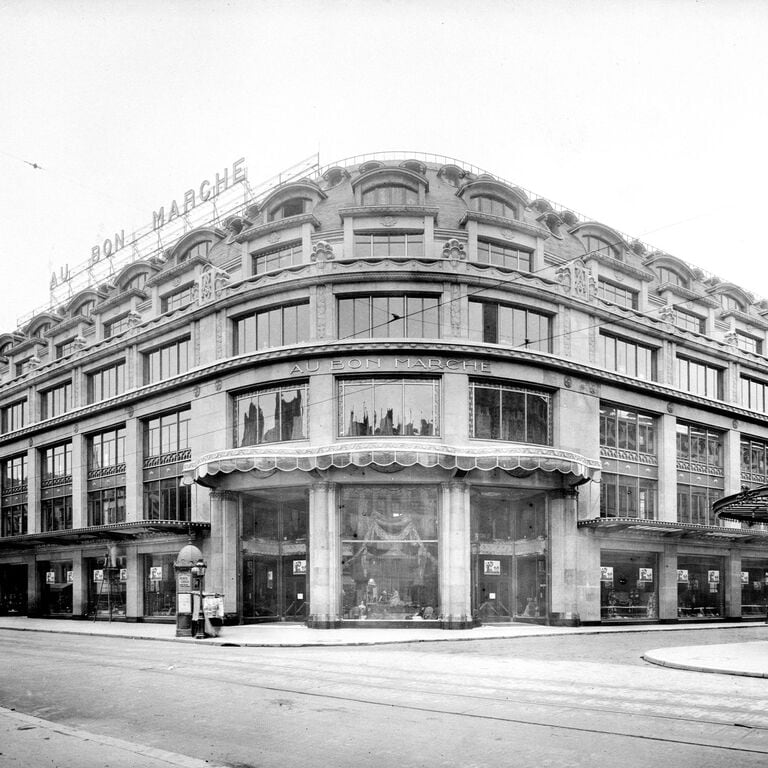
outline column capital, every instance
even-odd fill
[[[210,493],[210,500],[223,502],[228,501],[238,501],[240,495],[236,492],[224,490],[212,490]]]

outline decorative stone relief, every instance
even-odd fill
[[[217,312],[214,319],[215,327],[215,348],[216,360],[220,359],[224,356],[223,351],[223,320],[221,312]]]
[[[212,265],[205,265],[201,271],[197,282],[192,286],[191,293],[193,302],[201,304],[207,303],[219,298],[225,285],[230,279],[229,273]]]
[[[450,318],[452,335],[457,336],[461,335],[462,324],[461,323],[461,289],[459,285],[454,283],[455,284],[451,284],[451,301]]]
[[[557,269],[556,274],[558,280],[564,293],[568,294],[585,301],[591,301],[597,296],[597,284],[595,279],[589,270],[581,259],[577,259],[568,263]]]
[[[271,232],[267,238],[268,242],[273,244],[279,242],[281,237],[281,236],[280,232]]]
[[[659,317],[662,321],[667,322],[671,324],[675,324],[676,320],[676,311],[673,305],[664,305],[659,312]]]
[[[201,358],[200,355],[200,330],[199,323],[197,322],[192,325],[193,351],[193,356],[194,366],[199,366]]]
[[[318,241],[313,245],[310,257],[311,261],[319,262],[322,267],[323,262],[334,259],[335,257],[332,245],[325,241]]]
[[[380,222],[382,226],[389,228],[394,227],[397,223],[397,217],[387,216],[382,218]]]
[[[724,339],[726,343],[736,346],[738,343],[738,335],[735,330],[733,330],[728,332],[724,335]]]
[[[193,392],[195,398],[196,398],[200,397],[201,389],[199,385],[195,385]]]
[[[562,341],[563,353],[565,357],[570,357],[571,353],[571,313],[569,307],[564,307],[564,311],[562,313]]]
[[[318,339],[324,339],[326,334],[328,307],[328,299],[329,287],[326,285],[321,285],[317,287],[316,296],[316,331]]]
[[[218,379],[217,379],[215,383],[215,388],[217,392],[221,391],[223,384],[222,380]]]
[[[128,417],[133,417],[134,413],[134,408],[133,406],[129,406],[126,410]]]
[[[456,239],[449,239],[444,245],[442,251],[442,257],[453,260],[465,260],[467,257],[464,244]]]
[[[589,328],[589,359],[591,363],[598,363],[598,328],[594,325]]]
[[[667,403],[666,408],[666,409],[669,414],[673,414],[674,412],[674,407],[672,403]]]

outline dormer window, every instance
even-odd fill
[[[659,266],[656,271],[660,284],[670,284],[685,288],[688,288],[688,281],[677,272],[674,270],[667,267]]]
[[[135,275],[125,284],[124,290],[138,290],[143,291],[145,287],[147,280],[148,276],[146,272],[142,272]]]
[[[211,243],[210,241],[204,241],[194,245],[177,258],[179,263],[196,258],[207,258],[210,249]]]
[[[6,342],[0,346],[0,357],[7,356],[8,352],[13,346],[12,342]]]
[[[479,195],[472,198],[472,206],[473,210],[483,213],[506,218],[517,218],[517,209],[508,202],[498,197],[483,195]]]
[[[723,311],[738,311],[743,312],[744,308],[743,304],[730,294],[722,293],[719,295],[721,307]]]
[[[86,318],[90,318],[92,312],[96,304],[95,300],[87,301],[80,305],[75,314],[82,317]]]
[[[51,327],[51,323],[43,323],[30,335],[35,338],[42,339],[45,333],[49,331]]]
[[[583,235],[583,241],[587,251],[587,255],[604,256],[615,258],[619,258],[615,248],[609,242],[602,238],[592,235]]]
[[[269,212],[268,221],[276,221],[303,214],[309,209],[310,202],[307,198],[291,198]]]
[[[366,189],[362,195],[362,202],[363,206],[378,205],[418,205],[418,191],[408,186],[395,184],[386,184]]]

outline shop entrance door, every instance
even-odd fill
[[[244,496],[242,508],[242,614],[244,621],[303,621],[308,617],[307,561],[308,497],[305,488],[271,490]]]
[[[7,565],[0,567],[0,615],[25,615],[27,611],[27,592],[28,586],[27,565]]]

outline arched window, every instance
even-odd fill
[[[123,290],[143,290],[146,284],[148,276],[146,272],[142,272],[133,276],[125,285]]]
[[[83,302],[77,310],[76,315],[86,318],[90,318],[92,312],[96,304],[95,300],[88,300],[90,301]]]
[[[515,207],[508,202],[498,197],[483,195],[479,195],[472,198],[472,206],[475,211],[497,216],[508,218],[517,218],[517,211]]]
[[[6,356],[8,352],[11,348],[12,346],[12,342],[7,342],[3,344],[0,344],[0,357]]]
[[[51,327],[51,323],[43,323],[33,332],[32,336],[36,338],[42,339],[44,334],[48,332]]]
[[[734,310],[744,312],[744,307],[742,303],[730,294],[722,293],[719,295],[721,307],[725,311]]]
[[[287,200],[269,212],[268,221],[275,221],[285,219],[294,216],[300,215],[307,212],[310,202],[307,198],[292,198]]]
[[[405,185],[395,184],[384,184],[366,189],[362,194],[362,205],[418,205],[418,191]]]
[[[617,253],[614,247],[606,240],[593,235],[583,235],[583,241],[588,255],[605,256],[617,258]]]
[[[660,266],[656,269],[660,284],[665,284],[665,283],[687,288],[687,280],[681,276],[678,272],[667,267]]]
[[[178,262],[186,261],[198,257],[203,258],[207,258],[210,249],[211,243],[210,241],[204,241],[194,245],[186,251],[178,258]]]

